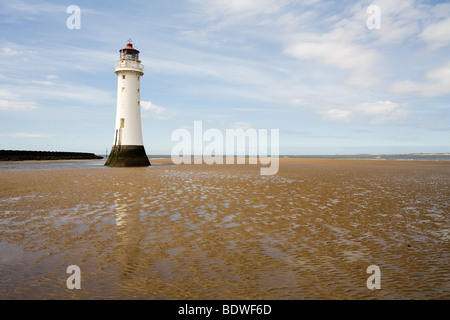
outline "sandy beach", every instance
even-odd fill
[[[0,171],[0,299],[450,299],[450,161],[336,160],[316,159],[281,159],[278,175],[260,176],[260,165],[171,165],[170,159],[158,159],[149,168],[112,168],[104,167],[80,169]],[[66,285],[68,265],[78,265],[81,271],[81,290],[69,290]],[[377,265],[381,271],[381,290],[369,290],[366,285],[369,265]]]

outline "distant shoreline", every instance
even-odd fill
[[[82,160],[101,159],[104,157],[93,154],[95,153],[71,152],[65,152],[43,151],[36,151],[14,150],[0,150],[0,161],[13,161],[36,160]]]
[[[408,154],[357,154],[313,155],[279,155],[279,158],[304,159],[320,159],[359,160],[433,160],[450,161],[450,153],[410,153]],[[11,150],[0,150],[0,161],[14,161],[37,160],[82,160],[105,159],[105,157],[97,155],[93,153],[73,152],[41,151]],[[165,155],[157,154],[155,155],[147,155],[151,159],[164,159],[171,158],[171,155]],[[249,157],[247,154],[245,158]]]

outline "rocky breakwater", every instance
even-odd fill
[[[71,152],[65,152],[43,151],[32,151],[0,150],[0,161],[12,161],[35,160],[71,160],[94,159],[101,159],[104,157],[96,155],[93,153]]]

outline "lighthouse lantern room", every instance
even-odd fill
[[[134,167],[149,166],[150,162],[144,148],[142,136],[140,108],[140,78],[143,74],[144,67],[139,59],[139,51],[134,48],[130,38],[126,47],[120,50],[120,58],[115,67],[115,72],[118,78],[116,118],[114,140],[112,149],[105,165],[113,167]]]

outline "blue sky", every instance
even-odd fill
[[[147,154],[169,154],[175,143],[169,139],[176,128],[192,128],[195,120],[203,120],[203,127],[224,130],[233,128],[280,129],[280,154],[317,154],[450,152],[450,3],[439,1],[388,0],[382,1],[248,0],[124,1],[0,1],[0,149],[102,152],[113,145],[117,79],[113,69],[121,50],[131,36],[145,67],[141,88],[143,137]],[[80,29],[69,30],[65,24],[70,15],[66,11],[70,5],[78,5],[81,11]],[[369,29],[366,23],[371,14],[366,12],[370,4],[380,7],[380,29]]]

